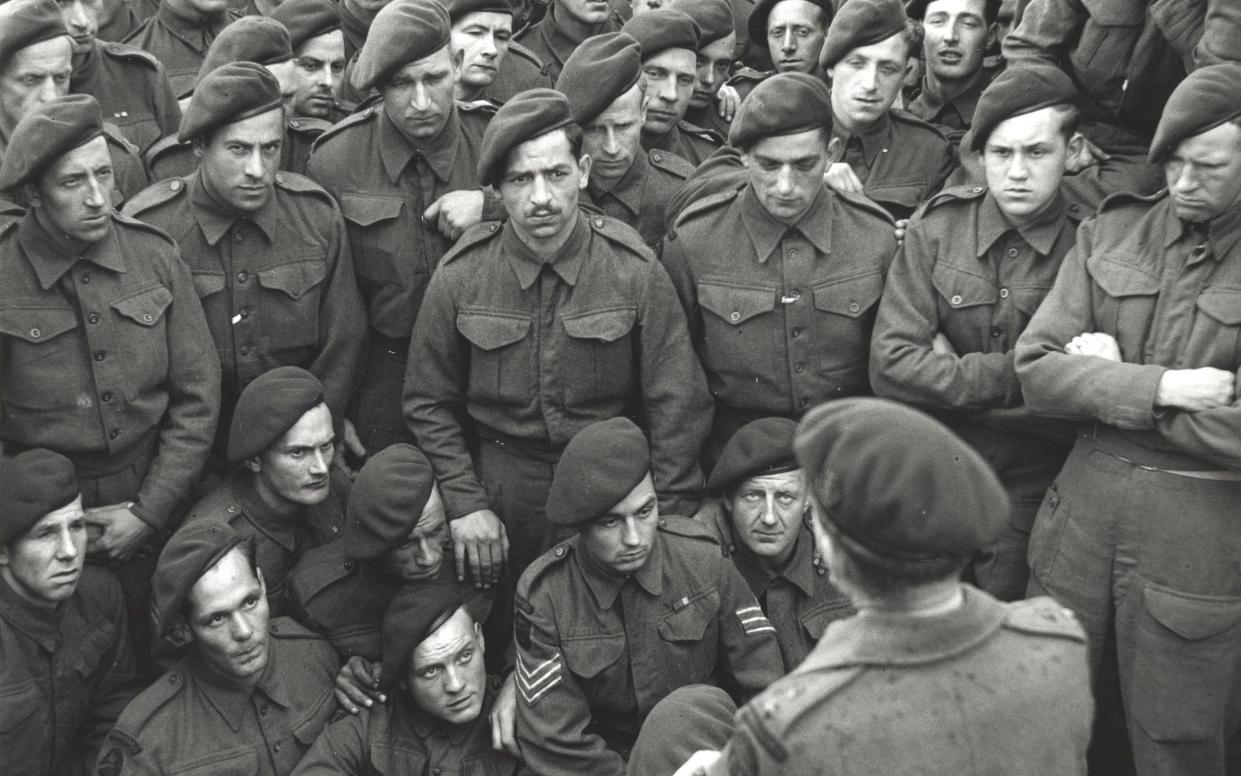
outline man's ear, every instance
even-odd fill
[[[182,615],[177,615],[169,626],[167,635],[164,637],[168,642],[176,646],[183,646],[192,643],[195,639],[187,619]]]
[[[243,466],[252,473],[259,473],[262,469],[261,461],[259,456],[254,456],[243,461]]]
[[[259,582],[264,597],[266,597],[267,591],[264,577],[263,572],[261,568],[256,568],[256,575]]]
[[[1066,168],[1066,172],[1074,172],[1079,171],[1087,165],[1082,161],[1089,156],[1086,137],[1080,132],[1076,132],[1067,140]]]
[[[464,49],[457,49],[453,55],[453,69],[458,73],[460,73],[463,67],[464,55]]]
[[[10,565],[9,550],[9,546],[6,544],[0,547],[0,567],[6,567]]]
[[[201,137],[196,137],[191,142],[192,150],[195,157],[199,159],[203,158],[205,151],[205,147],[202,141]]]
[[[477,621],[474,624],[474,632],[475,638],[479,646],[480,653],[485,654],[485,641],[481,625]]]
[[[42,204],[40,195],[36,186],[31,183],[27,183],[22,188],[22,192],[27,204],[31,208],[39,208]]]
[[[834,136],[829,139],[827,146],[827,152],[829,159],[829,163],[835,163],[841,161],[844,156],[844,143],[840,137]]]
[[[998,38],[999,28],[999,22],[994,22],[988,25],[984,46],[986,49],[990,49],[995,45]]]
[[[578,188],[582,191],[586,189],[590,179],[590,172],[593,161],[589,154],[583,154],[578,161],[580,172],[580,176]]]

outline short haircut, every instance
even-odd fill
[[[845,535],[824,521],[828,531],[838,549],[837,561],[844,561],[844,568],[837,568],[836,572],[868,593],[882,596],[900,592],[916,585],[946,580],[957,576],[970,560],[966,556],[944,555],[916,560],[899,559],[878,553]]]
[[[533,137],[524,142],[528,142],[544,135],[562,132],[569,144],[574,163],[581,159],[583,153],[584,137],[581,127],[575,122],[571,122],[565,125]],[[502,172],[496,187],[506,176],[511,163],[512,154],[520,144],[507,150],[501,168]]]

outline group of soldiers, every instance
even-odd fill
[[[902,773],[1241,774],[1241,85],[1241,5],[1228,0],[193,0],[7,0],[0,16],[0,774],[480,774],[680,776]]]

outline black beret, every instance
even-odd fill
[[[0,3],[0,65],[4,64],[13,54],[29,46],[60,36],[68,36],[59,5],[55,0],[12,0],[12,2]]]
[[[270,17],[284,25],[288,32],[292,48],[296,49],[312,39],[341,29],[340,13],[338,5],[330,0],[286,0],[273,11]]]
[[[451,21],[455,23],[465,16],[472,13],[487,12],[508,14],[513,16],[513,11],[507,0],[447,0],[444,4],[449,14]]]
[[[174,622],[191,590],[204,573],[235,547],[243,543],[243,537],[226,523],[209,520],[196,520],[190,522],[174,533],[161,552],[152,581],[152,594],[157,637],[163,637]]]
[[[36,448],[9,458],[0,459],[0,546],[4,546],[23,535],[44,516],[73,502],[80,492],[73,464],[64,456],[44,448]]]
[[[831,22],[820,57],[820,63],[825,68],[831,68],[854,49],[881,42],[904,31],[908,19],[900,0],[848,0]]]
[[[764,49],[768,48],[768,37],[767,33],[769,17],[776,4],[784,0],[760,0],[747,20],[747,30],[751,41],[756,45]],[[810,4],[818,6],[824,11],[827,26],[831,26],[836,11],[832,0],[807,0]],[[853,3],[858,0],[848,0]]]
[[[707,490],[720,492],[753,477],[790,471],[798,468],[793,452],[793,441],[797,426],[796,422],[788,418],[770,417],[753,421],[740,428],[726,443],[712,471],[707,483]]]
[[[726,0],[674,0],[670,8],[688,15],[698,26],[700,34],[699,49],[724,38],[736,31],[732,4]]]
[[[1056,66],[1039,62],[1030,62],[1009,67],[992,81],[983,92],[977,103],[970,132],[970,149],[976,151],[982,150],[994,129],[1005,120],[1056,105],[1072,105],[1076,98],[1076,89],[1069,77]]]
[[[416,525],[435,485],[432,467],[425,455],[415,445],[400,443],[388,447],[371,457],[358,474],[350,494],[347,510],[347,523],[341,540],[345,556],[354,560],[372,560],[382,557],[387,551],[403,544]]]
[[[565,448],[557,465],[548,497],[546,512],[548,521],[555,525],[567,527],[579,526],[606,513],[628,495],[650,472],[649,444],[640,428],[627,418],[617,417],[587,425],[573,437]]]
[[[767,137],[794,134],[817,128],[831,129],[832,113],[829,89],[820,78],[801,73],[776,73],[761,81],[744,99],[732,123],[729,134],[729,143],[736,148],[745,149],[756,141]]]
[[[76,94],[56,98],[39,106],[23,117],[14,129],[0,167],[0,191],[13,189],[31,181],[66,154],[103,134],[103,121],[100,106],[94,97],[83,94]]]
[[[294,55],[290,34],[284,25],[272,18],[261,16],[244,16],[226,26],[210,45],[197,74],[196,84],[200,84],[208,74],[229,63],[251,62],[266,66],[286,62],[292,59]]]
[[[227,448],[228,463],[236,465],[263,452],[293,426],[308,411],[324,401],[323,387],[318,379],[301,367],[283,366],[265,372],[244,388],[236,403],[230,427]]]
[[[521,144],[542,135],[574,123],[571,106],[565,95],[554,89],[541,87],[521,92],[514,96],[497,111],[486,128],[479,153],[478,175],[481,185],[497,185],[504,172],[503,167],[510,151]]]
[[[585,125],[602,113],[615,101],[631,89],[641,77],[641,57],[639,43],[627,33],[616,32],[592,36],[581,43],[566,60],[555,86],[569,101],[574,119],[580,125]]]
[[[182,118],[177,139],[184,142],[204,135],[217,128],[267,112],[282,106],[282,94],[280,86],[274,75],[264,66],[246,61],[222,65],[206,74],[198,83]]]
[[[352,77],[353,86],[363,92],[382,83],[403,67],[433,54],[448,45],[450,39],[451,23],[447,10],[438,0],[394,0],[377,13],[356,61]]]
[[[968,556],[997,539],[1009,516],[1008,497],[990,466],[974,450],[942,424],[923,413],[896,402],[871,398],[850,398],[828,402],[810,411],[800,422],[794,444],[796,456],[810,482],[810,489],[822,509],[821,515],[844,536],[884,557],[909,560],[951,556]]]
[[[1184,140],[1211,130],[1241,115],[1241,64],[1230,62],[1199,68],[1190,74],[1176,87],[1165,106],[1150,147],[1149,162],[1160,163]]]
[[[489,606],[474,606],[479,601],[491,602],[492,597],[463,582],[459,582],[451,575],[442,575],[431,580],[404,585],[395,595],[385,611],[382,628],[382,657],[381,684],[386,688],[393,687],[404,675],[404,668],[413,651],[449,619],[463,605],[470,605],[470,612],[476,623],[481,623]]]
[[[644,61],[668,49],[683,49],[696,52],[699,48],[701,35],[698,25],[690,16],[680,11],[661,8],[633,17],[622,26],[621,31],[631,36],[639,43],[642,61]]]

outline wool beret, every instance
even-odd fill
[[[163,637],[176,619],[193,587],[203,574],[234,548],[245,540],[229,524],[210,520],[192,520],[175,532],[161,551],[152,580],[152,591],[156,632],[157,637]]]
[[[357,58],[352,77],[353,86],[362,92],[380,85],[403,67],[433,54],[448,45],[450,39],[451,23],[447,10],[438,0],[394,0],[378,12]]]
[[[743,101],[732,123],[729,134],[729,143],[739,149],[747,148],[756,141],[767,137],[794,134],[817,128],[831,129],[832,113],[829,90],[820,78],[801,73],[788,72],[775,74],[761,81]]]
[[[312,39],[341,29],[340,12],[338,5],[330,0],[286,0],[273,11],[270,18],[279,22],[287,29],[292,48],[296,49]]]
[[[497,185],[502,177],[509,152],[520,144],[552,131],[574,123],[571,106],[565,95],[554,89],[541,87],[520,92],[499,108],[486,128],[479,153],[478,175],[481,185]]]
[[[700,34],[699,50],[735,32],[735,22],[732,5],[728,0],[674,0],[670,8],[688,15],[698,26]]]
[[[642,61],[644,61],[668,49],[684,49],[696,52],[700,45],[701,34],[697,23],[684,12],[661,8],[632,17],[622,26],[621,31],[631,36],[639,43]]]
[[[1005,120],[1056,105],[1072,105],[1076,99],[1076,89],[1070,78],[1056,66],[1039,62],[1029,62],[1010,67],[995,78],[984,90],[977,103],[970,132],[970,148],[975,151],[982,150],[994,129]]]
[[[848,0],[831,22],[820,57],[820,63],[825,68],[833,67],[851,51],[857,48],[878,43],[904,31],[908,18],[899,0]]]
[[[265,372],[243,389],[236,403],[230,426],[227,448],[228,463],[236,465],[263,452],[298,422],[305,413],[324,401],[323,387],[318,379],[301,367],[283,366]]]
[[[465,16],[472,13],[487,12],[508,14],[513,16],[513,11],[507,0],[446,0],[444,4],[453,24]]]
[[[784,0],[760,0],[747,20],[747,30],[751,41],[756,45],[764,49],[768,48],[768,30],[770,14],[776,5]],[[831,26],[836,11],[832,0],[805,0],[812,5],[818,6],[825,12],[826,25]],[[851,3],[858,0],[850,0]]]
[[[23,117],[14,129],[0,167],[0,191],[14,189],[37,178],[44,170],[69,152],[101,136],[103,132],[103,121],[100,106],[94,97],[83,94],[76,94],[56,98],[39,106]]]
[[[390,688],[404,677],[406,664],[415,649],[449,619],[461,607],[467,605],[476,623],[481,623],[494,597],[456,579],[451,575],[442,575],[431,580],[405,585],[396,593],[385,612],[382,627],[382,659],[381,682],[385,688]]]
[[[182,118],[177,140],[185,142],[202,136],[217,128],[273,110],[282,105],[282,94],[280,86],[274,75],[264,66],[246,60],[223,65],[207,73],[198,83]]]
[[[641,56],[638,42],[626,32],[616,32],[592,36],[581,43],[566,60],[555,88],[565,95],[571,107],[573,117],[578,124],[585,125],[602,113],[615,101],[631,89],[641,77]]]
[[[35,448],[12,457],[0,459],[0,546],[6,545],[23,535],[44,516],[71,503],[80,493],[73,463],[63,456],[44,448]]]
[[[650,472],[649,444],[641,429],[628,418],[616,417],[586,426],[573,437],[565,448],[556,469],[549,492],[546,512],[548,521],[559,526],[576,527],[604,514],[627,496]]]
[[[786,418],[770,417],[750,422],[737,431],[726,443],[712,471],[707,483],[707,490],[719,492],[736,485],[752,477],[791,471],[799,468],[793,453],[793,441],[797,425],[795,421]]]
[[[197,74],[196,83],[200,84],[207,75],[222,66],[232,63],[251,62],[266,66],[287,62],[294,57],[290,34],[285,26],[272,18],[261,16],[244,16],[226,26],[210,45]]]
[[[1165,106],[1150,147],[1149,162],[1160,163],[1184,140],[1211,130],[1241,115],[1241,64],[1230,62],[1200,68],[1191,73],[1176,87]]]
[[[389,550],[403,544],[416,525],[431,495],[435,482],[431,463],[418,448],[408,443],[400,443],[388,447],[371,457],[358,474],[350,494],[347,510],[347,523],[341,540],[346,557],[360,561],[380,558]]]
[[[807,413],[798,426],[794,447],[797,459],[805,472],[824,519],[844,536],[879,555],[897,560],[914,560],[950,556],[968,556],[997,539],[1009,516],[1008,497],[990,466],[974,450],[942,424],[923,413],[895,402],[872,398],[848,398],[825,403]]]
[[[24,48],[60,36],[67,36],[67,32],[58,3],[54,0],[13,0],[6,3],[0,3],[0,65],[5,64],[9,57]]]

